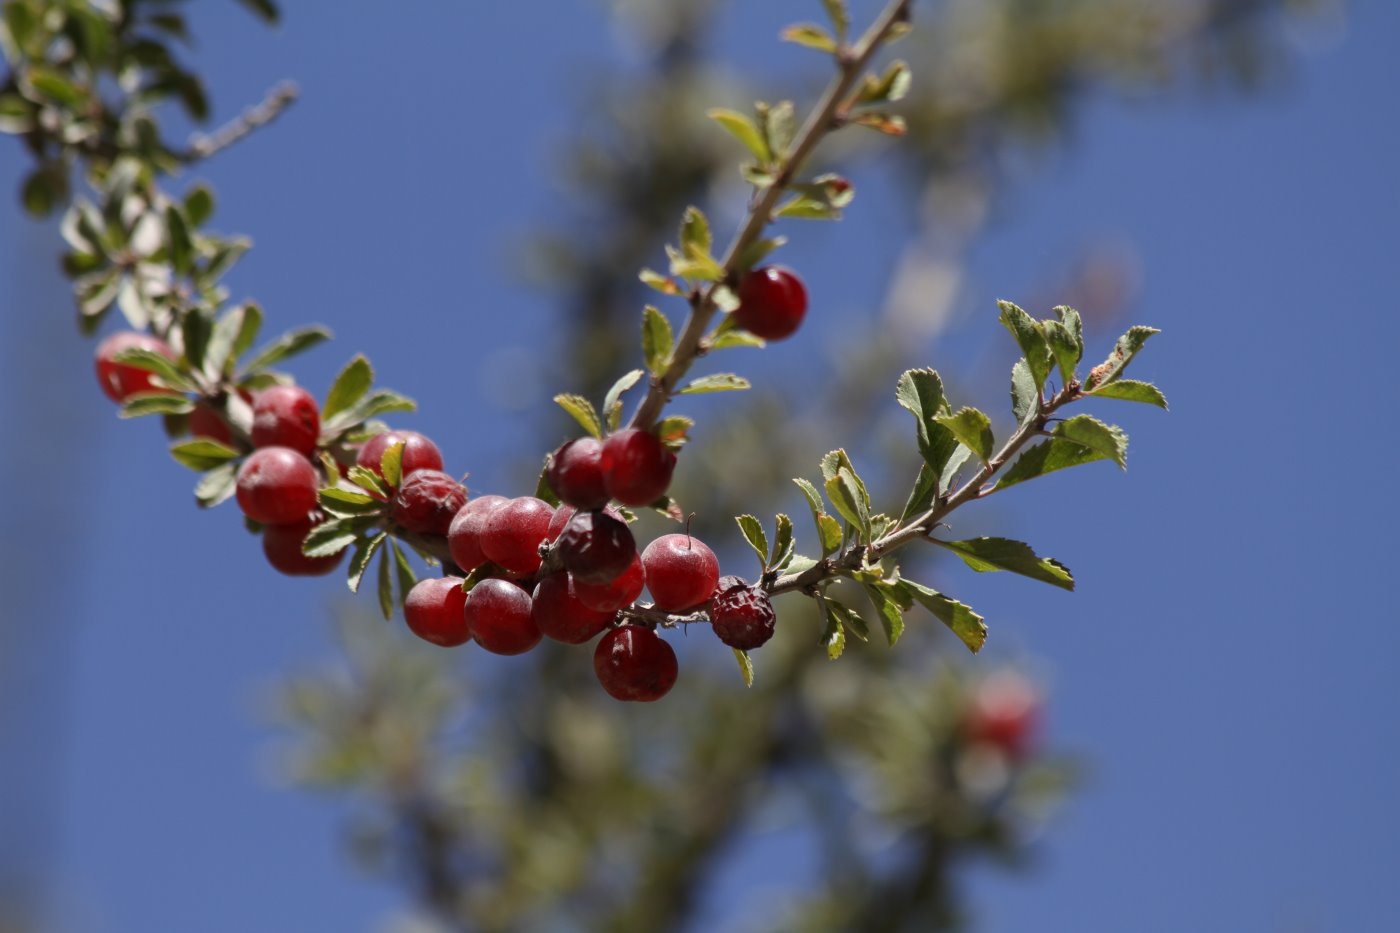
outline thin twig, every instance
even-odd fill
[[[209,135],[198,135],[191,140],[189,148],[179,156],[182,162],[194,163],[211,157],[245,138],[258,129],[276,120],[300,96],[298,86],[291,82],[283,82],[272,89],[259,104],[248,108],[238,117]]]

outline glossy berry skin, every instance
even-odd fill
[[[317,506],[318,475],[308,459],[298,452],[284,447],[266,447],[254,451],[244,462],[238,472],[236,482],[236,498],[245,515],[255,521],[269,525],[296,524],[303,521]]]
[[[401,463],[401,479],[420,469],[443,470],[444,462],[440,451],[432,441],[420,433],[411,431],[387,431],[372,437],[361,447],[356,460],[357,464],[383,478],[381,461],[384,453],[391,445],[399,441],[405,442]]]
[[[547,475],[548,483],[563,503],[582,509],[595,509],[604,507],[609,499],[602,469],[602,442],[592,437],[583,437],[565,443],[552,455]]]
[[[549,576],[539,582],[534,591],[532,603],[532,618],[542,633],[549,638],[568,644],[584,644],[606,629],[616,613],[591,609],[578,600],[574,580],[566,573],[558,573]]]
[[[580,602],[590,609],[612,613],[632,604],[637,600],[645,586],[645,576],[640,555],[636,555],[626,569],[618,576],[605,584],[591,584],[574,580],[574,590]]]
[[[486,650],[500,655],[517,655],[530,650],[541,640],[542,635],[532,616],[532,598],[524,590],[509,581],[494,578],[480,581],[467,595],[464,611],[464,619],[473,639]]]
[[[555,510],[547,503],[535,497],[519,497],[508,501],[494,509],[486,520],[480,540],[481,549],[486,557],[511,574],[524,577],[535,573],[540,567],[539,545],[544,541]]]
[[[457,514],[467,502],[467,489],[450,476],[437,470],[420,469],[405,477],[394,498],[391,513],[393,520],[409,531],[430,535],[447,535]]]
[[[197,402],[189,417],[188,423],[191,436],[195,438],[205,438],[232,447],[234,442],[231,430],[220,415],[208,402]]]
[[[716,592],[711,604],[710,613],[713,628],[721,642],[733,648],[748,651],[762,646],[774,635],[776,616],[768,594],[760,588],[743,584],[738,585]]]
[[[283,446],[296,450],[309,458],[313,455],[318,443],[320,427],[319,407],[313,395],[301,386],[277,385],[260,391],[254,398],[251,439],[255,447]]]
[[[741,282],[738,290],[739,306],[733,313],[734,322],[740,327],[766,340],[782,339],[791,335],[799,328],[807,309],[807,293],[801,281],[791,270],[778,266],[757,268],[748,273]]]
[[[608,694],[618,700],[648,702],[658,700],[672,689],[678,675],[678,663],[673,649],[650,628],[636,625],[623,625],[606,633],[595,650],[594,667],[597,677]]]
[[[601,466],[607,491],[612,498],[625,505],[636,506],[648,505],[662,497],[668,489],[676,462],[676,457],[653,433],[636,428],[628,428],[609,436],[603,445]]]
[[[487,520],[494,509],[508,502],[507,498],[497,495],[484,495],[466,502],[453,518],[448,531],[448,544],[454,562],[465,572],[470,572],[489,560],[481,549],[481,538]]]
[[[122,403],[139,393],[158,392],[177,393],[154,384],[154,374],[130,365],[114,362],[112,358],[125,349],[142,349],[152,351],[173,360],[177,359],[168,345],[153,336],[135,332],[127,331],[113,334],[104,340],[96,349],[95,362],[97,378],[104,393],[115,402]]]
[[[344,549],[329,557],[307,557],[301,550],[308,533],[323,520],[320,516],[307,516],[301,523],[268,525],[263,530],[262,543],[265,556],[273,568],[288,576],[321,576],[333,572],[342,561],[345,553]]]
[[[625,572],[637,555],[635,540],[627,524],[603,511],[579,511],[569,522],[554,545],[565,568],[580,582],[592,584],[606,584]]]
[[[562,504],[556,508],[555,513],[551,520],[547,530],[546,540],[552,543],[557,540],[559,536],[572,518],[579,510],[566,504]]]
[[[449,576],[421,580],[412,587],[404,600],[404,616],[409,629],[420,638],[438,646],[451,647],[462,645],[471,639],[464,613],[467,594],[462,588],[463,578]]]
[[[684,534],[668,534],[653,540],[641,554],[647,586],[657,607],[669,612],[680,612],[702,605],[714,594],[719,577],[719,563],[713,551],[702,542],[692,536]]]

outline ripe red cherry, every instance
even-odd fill
[[[549,485],[564,503],[583,509],[601,508],[608,503],[609,495],[605,485],[601,462],[603,443],[592,437],[583,437],[565,443],[551,457],[547,475]]]
[[[673,649],[650,628],[637,625],[623,625],[606,633],[595,650],[594,667],[597,677],[608,694],[618,700],[647,702],[659,699],[672,689],[678,675],[678,663]]]
[[[300,386],[278,385],[260,391],[254,398],[251,437],[254,447],[282,446],[294,449],[308,457],[313,455],[319,439],[320,421],[318,404],[310,392]]]
[[[364,443],[357,456],[357,464],[383,478],[381,462],[384,452],[393,444],[401,440],[404,444],[401,466],[401,479],[418,469],[443,470],[444,462],[440,451],[432,441],[420,433],[411,431],[387,431],[374,436]]]
[[[407,625],[414,634],[431,643],[444,647],[452,647],[464,644],[471,639],[464,613],[467,594],[462,588],[463,578],[448,576],[421,580],[413,586],[405,598],[404,614]]]
[[[714,632],[725,645],[745,651],[756,649],[766,643],[774,634],[776,617],[770,598],[764,590],[747,584],[735,577],[725,577],[729,586],[716,592],[710,607],[710,615]]]
[[[545,540],[550,522],[554,515],[554,508],[542,500],[534,497],[519,497],[494,508],[486,521],[480,540],[481,549],[486,556],[509,573],[526,577],[540,568],[539,546]]]
[[[308,459],[298,452],[284,447],[265,447],[254,451],[242,464],[236,477],[236,498],[245,515],[257,522],[272,525],[300,523],[317,505],[318,475]]]
[[[450,524],[448,532],[448,544],[454,562],[466,573],[486,563],[488,559],[481,549],[480,542],[487,519],[495,508],[510,501],[500,495],[486,495],[468,501],[457,513]]]
[[[640,595],[645,585],[645,576],[640,555],[635,555],[625,571],[614,579],[604,584],[591,584],[574,580],[574,590],[580,602],[591,609],[613,613],[634,603]]]
[[[572,518],[579,511],[575,507],[565,504],[557,507],[547,530],[546,540],[554,543]]]
[[[608,495],[625,505],[638,506],[648,505],[663,496],[669,486],[677,458],[654,434],[637,428],[628,428],[611,435],[603,445],[601,464]]]
[[[271,566],[283,574],[291,576],[322,576],[331,572],[342,562],[345,549],[326,557],[308,557],[301,551],[307,534],[324,519],[319,514],[306,517],[303,521],[291,524],[267,525],[264,529],[262,539],[264,553]]]
[[[455,517],[467,501],[467,489],[450,476],[437,470],[422,469],[413,472],[404,479],[394,499],[391,514],[394,521],[410,531],[430,535],[447,535]]]
[[[735,324],[764,339],[775,340],[788,337],[798,329],[805,315],[807,307],[807,294],[802,282],[791,270],[778,266],[757,268],[748,273],[741,282],[738,292],[739,306],[733,313]]]
[[[137,332],[127,331],[111,335],[98,346],[95,356],[96,373],[102,390],[113,401],[120,403],[139,393],[154,392],[178,393],[154,384],[154,374],[131,365],[112,361],[114,357],[123,350],[138,349],[152,351],[174,361],[176,356],[167,344],[155,337]]]
[[[970,741],[996,747],[1010,758],[1019,759],[1025,755],[1033,739],[1038,724],[1039,702],[1035,688],[1024,676],[1014,671],[1002,670],[988,676],[976,689],[963,723],[964,733]]]
[[[641,554],[647,586],[657,607],[670,612],[679,612],[696,607],[705,602],[713,595],[719,578],[719,564],[713,551],[701,541],[688,534],[667,534],[651,542]]]
[[[226,422],[209,403],[202,401],[197,403],[189,416],[189,429],[192,437],[210,439],[230,447],[234,443],[232,433]]]
[[[606,584],[625,572],[637,555],[635,540],[626,522],[600,511],[580,511],[572,517],[554,545],[564,566],[578,581],[593,584]]]
[[[532,618],[542,633],[555,640],[570,644],[584,644],[606,628],[617,613],[599,611],[586,606],[577,598],[576,585],[568,573],[558,573],[549,576],[539,582],[534,591],[532,605]]]
[[[524,590],[509,581],[494,578],[480,581],[467,595],[464,611],[464,618],[472,637],[486,650],[496,654],[514,655],[526,652],[541,640],[542,635],[532,616],[532,598]]]

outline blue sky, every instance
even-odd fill
[[[1391,880],[1400,861],[1400,693],[1392,663],[1400,644],[1388,583],[1399,494],[1387,476],[1398,446],[1382,417],[1399,399],[1392,380],[1400,286],[1400,129],[1393,116],[1400,7],[1359,2],[1340,41],[1307,55],[1293,82],[1259,97],[1092,102],[1071,145],[1033,170],[972,258],[974,281],[958,341],[997,340],[994,297],[1029,298],[1060,277],[1078,242],[1130,241],[1144,270],[1132,319],[1165,329],[1134,369],[1165,387],[1173,411],[1106,409],[1133,437],[1129,472],[1089,468],[1011,492],[984,520],[1069,562],[1081,583],[1075,595],[1046,594],[1018,580],[959,576],[955,592],[996,622],[999,643],[1039,658],[1053,686],[1052,738],[1092,761],[1090,783],[1049,830],[1032,873],[1009,877],[990,867],[968,875],[982,930],[1384,930],[1400,906]],[[0,423],[24,425],[0,461],[13,501],[3,520],[6,650],[0,720],[28,725],[8,739],[0,781],[12,843],[0,843],[0,865],[54,876],[69,928],[84,931],[369,929],[399,902],[396,890],[362,879],[343,854],[339,807],[275,784],[261,702],[277,678],[326,656],[334,580],[309,584],[272,575],[232,509],[197,513],[187,472],[164,457],[157,425],[119,423],[90,380],[90,346],[78,337],[51,265],[58,235],[7,210],[0,230]],[[563,4],[546,32],[522,4],[443,4],[411,20],[344,3],[332,34],[313,12],[296,10],[270,35],[229,4],[199,7],[197,55],[223,119],[285,76],[299,81],[304,98],[283,122],[208,167],[219,196],[218,229],[250,233],[258,244],[234,279],[235,293],[258,296],[276,324],[328,323],[339,340],[296,367],[306,384],[320,389],[354,350],[369,350],[384,382],[424,402],[411,424],[437,437],[454,469],[471,469],[485,487],[522,493],[503,466],[530,439],[552,384],[502,407],[501,374],[537,341],[556,309],[510,267],[511,248],[553,210],[560,143],[579,119],[578,75],[615,52],[610,28],[592,4]],[[849,224],[795,243],[786,257],[834,307],[878,301],[886,250],[858,201]],[[770,36],[810,5],[782,0],[747,24],[728,22],[737,66],[786,75],[810,66],[797,50],[774,51]],[[834,236],[871,271],[859,277],[817,260]],[[819,325],[770,353],[778,367],[820,347]],[[46,459],[55,430],[82,438],[80,462]],[[18,179],[24,160],[13,142],[0,147],[0,178]],[[929,362],[954,376],[961,362],[929,347]]]

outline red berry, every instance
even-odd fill
[[[805,315],[807,307],[807,294],[802,282],[791,270],[778,266],[753,269],[741,281],[738,293],[740,305],[733,313],[735,324],[764,339],[775,340],[788,337],[798,329]]]
[[[189,427],[191,436],[195,438],[206,438],[231,447],[234,443],[231,429],[215,408],[207,402],[202,401],[197,403],[189,416]]]
[[[238,472],[236,482],[236,498],[245,515],[257,522],[273,525],[300,523],[317,505],[318,475],[308,459],[298,452],[284,447],[265,447],[254,451],[244,462]]]
[[[277,385],[260,391],[254,398],[251,437],[254,447],[284,446],[293,449],[308,457],[313,455],[319,439],[320,421],[318,404],[311,393],[299,386]]]
[[[594,658],[595,672],[604,689],[616,700],[654,702],[669,692],[677,679],[678,665],[674,650],[650,628],[636,625],[624,625],[607,632],[596,647]]]
[[[603,443],[592,437],[583,437],[565,443],[551,457],[547,475],[549,485],[564,503],[583,509],[593,509],[600,508],[607,504],[609,497],[604,481],[601,463]]]
[[[963,727],[965,735],[973,742],[994,746],[1013,759],[1024,757],[1033,738],[1038,722],[1039,700],[1034,686],[1021,674],[1007,669],[990,675],[977,687],[965,716]]]
[[[105,339],[96,350],[95,359],[96,372],[102,390],[111,400],[121,403],[138,393],[155,392],[178,393],[154,384],[154,374],[128,364],[114,362],[113,358],[123,350],[140,349],[152,351],[173,361],[177,358],[168,345],[153,336],[135,332],[127,331],[114,334]]]
[[[383,478],[381,462],[384,453],[392,444],[402,441],[404,445],[401,463],[401,479],[418,469],[443,470],[444,463],[441,453],[432,441],[420,433],[411,431],[387,431],[374,436],[364,443],[357,456],[357,464]]]
[[[714,593],[719,576],[719,564],[713,551],[701,541],[687,534],[667,534],[652,541],[641,554],[647,586],[657,607],[670,612],[679,612],[696,607],[708,600]]]
[[[463,617],[472,637],[486,650],[496,654],[514,655],[526,652],[541,640],[541,632],[532,617],[532,598],[524,590],[509,581],[494,578],[480,581],[467,595]]]
[[[542,500],[534,497],[519,497],[493,509],[485,524],[480,540],[481,549],[486,556],[509,573],[526,577],[540,568],[539,545],[545,540],[550,522],[554,515],[554,508]]]
[[[601,464],[608,495],[625,505],[638,506],[648,505],[662,497],[669,486],[677,458],[654,434],[637,428],[628,428],[611,435],[603,445]]]
[[[291,524],[267,525],[264,529],[262,539],[264,553],[271,566],[283,574],[291,576],[320,576],[332,572],[341,562],[345,553],[344,549],[328,557],[308,557],[302,551],[303,544],[309,532],[324,519],[320,515],[306,516],[303,521]]]
[[[444,648],[462,645],[471,639],[464,613],[467,595],[462,586],[462,578],[448,576],[421,580],[412,587],[404,600],[404,616],[409,629],[420,638]]]
[[[574,589],[580,602],[591,609],[613,613],[634,603],[640,595],[645,585],[645,578],[641,558],[638,554],[620,575],[605,584],[590,584],[575,580]]]
[[[437,470],[422,469],[414,472],[404,479],[394,499],[391,515],[394,521],[410,531],[430,535],[446,535],[459,511],[467,502],[467,489],[450,476]]]
[[[728,646],[742,650],[752,650],[764,644],[774,635],[776,616],[768,594],[760,588],[748,585],[739,580],[737,585],[733,585],[716,593],[710,606],[710,615],[713,629],[721,641]]]
[[[488,558],[481,549],[480,541],[487,520],[495,508],[510,501],[500,495],[486,495],[468,501],[457,513],[450,524],[448,532],[448,543],[453,560],[462,571],[469,572],[487,562]]]
[[[568,573],[558,573],[549,576],[539,582],[534,592],[532,606],[532,618],[543,634],[555,640],[570,644],[582,644],[590,640],[606,628],[617,613],[599,611],[586,606],[577,598],[576,585]]]
[[[634,537],[626,523],[601,511],[581,511],[573,516],[555,543],[563,565],[578,581],[593,584],[606,584],[624,573],[635,558],[637,553]]]
[[[565,504],[557,507],[547,530],[546,540],[554,543],[572,518],[579,511],[575,507]]]

